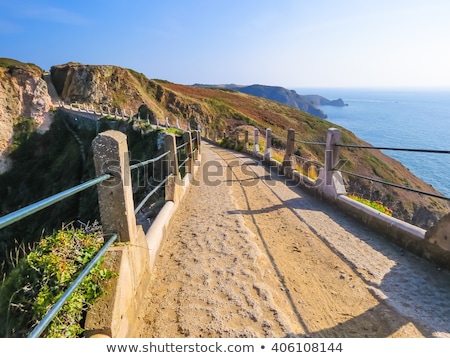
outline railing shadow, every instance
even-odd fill
[[[368,286],[373,296],[380,303],[376,308],[357,317],[351,318],[351,320],[363,319],[367,316],[383,312],[382,305],[387,304],[406,318],[400,326],[412,321],[424,337],[450,335],[450,322],[444,318],[450,316],[450,272],[443,270],[439,270],[423,259],[404,251],[379,235],[375,234],[347,215],[337,210],[332,204],[319,200],[278,173],[260,165],[253,159],[241,154],[235,154],[243,166],[255,168],[254,176],[243,179],[249,183],[261,180],[281,202],[279,204],[256,210],[230,210],[229,215],[240,214],[250,216],[262,240],[269,258],[281,281],[285,285],[284,279],[255,219],[255,215],[276,211],[282,207],[287,208],[301,221],[338,257]],[[345,247],[351,243],[324,234],[323,225],[327,225],[327,221],[339,225],[349,237],[356,237],[358,242],[352,245],[364,245],[366,249],[392,263],[388,272],[379,274],[372,278],[370,257],[352,257]],[[320,332],[310,332],[291,297],[291,304],[301,325],[309,335],[328,336],[335,336],[337,331],[345,331],[345,323]],[[312,212],[321,212],[326,220],[319,225],[308,220]],[[246,206],[250,209],[250,200],[245,191],[245,183],[235,176],[230,182],[240,182],[246,202]],[[283,194],[279,193],[276,188],[280,184],[284,185]],[[393,324],[391,335],[401,328]],[[431,323],[429,328],[420,324],[424,320]],[[228,166],[230,170],[239,166],[234,163]],[[366,261],[366,266],[360,267],[361,261]]]

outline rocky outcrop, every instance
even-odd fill
[[[128,70],[116,66],[98,65],[84,65],[76,63],[70,63],[51,67],[51,77],[58,94],[63,101],[69,103],[76,102],[80,103],[101,104],[115,108],[134,110],[143,102],[135,80]]]
[[[330,100],[326,98],[319,95],[304,95],[302,97],[316,106],[337,106],[341,107],[343,106],[347,106],[349,105],[344,103],[344,102],[341,98],[334,100]]]
[[[219,85],[195,84],[193,86],[209,88],[223,88],[233,90],[252,95],[276,101],[301,110],[307,113],[323,119],[327,118],[326,112],[317,107],[322,105],[341,106],[346,106],[342,99],[330,100],[318,95],[300,95],[296,93],[296,91],[277,86],[258,85],[258,84],[248,86],[244,86],[232,84]]]
[[[42,70],[34,66],[7,59],[0,59],[0,164],[0,173],[4,172],[9,167],[9,162],[6,156],[6,151],[8,146],[11,141],[13,134],[14,123],[21,117],[33,119],[38,127],[49,120],[49,114],[52,104],[47,88],[47,84],[42,78]]]

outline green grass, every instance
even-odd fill
[[[348,197],[359,202],[364,204],[381,212],[389,216],[392,216],[392,210],[389,208],[383,205],[383,203],[379,201],[371,201],[367,199],[364,199],[360,197],[353,195],[348,195]]]
[[[3,321],[0,330],[0,337],[26,337],[64,293],[70,285],[103,245],[103,240],[98,224],[77,228],[72,225],[66,226],[51,235],[44,237],[27,256],[19,260],[17,265],[3,282],[0,288],[0,315]],[[101,283],[113,276],[113,272],[103,269],[99,263],[92,269],[90,273],[70,297],[44,332],[43,337],[79,337],[83,332],[83,320],[87,309],[103,292]]]

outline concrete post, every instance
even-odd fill
[[[260,152],[259,143],[259,131],[256,127],[254,130],[254,141],[253,152],[258,153]]]
[[[266,139],[264,155],[264,161],[266,161],[270,163],[272,148],[271,150],[272,144],[272,132],[270,128],[266,129]]]
[[[197,149],[194,154],[194,160],[199,160],[201,152],[201,131],[197,130],[199,131],[195,131],[194,134],[196,137],[196,144],[195,149]]]
[[[330,128],[327,133],[326,145],[325,160],[326,181],[326,185],[331,185],[332,181],[333,169],[339,161],[339,147],[334,144],[340,143],[341,134],[340,130],[334,128]]]
[[[244,150],[248,150],[249,146],[249,134],[248,130],[245,130],[244,135]]]
[[[177,197],[176,192],[176,186],[180,179],[179,177],[178,162],[177,152],[176,145],[176,139],[174,134],[170,133],[166,133],[164,141],[164,147],[166,152],[168,151],[170,152],[167,156],[164,162],[165,165],[164,176],[165,177],[171,174],[174,175],[166,181],[165,191],[166,201],[176,201]]]
[[[98,192],[101,222],[105,234],[119,233],[119,241],[133,243],[136,237],[136,220],[134,212],[134,206],[132,188],[131,175],[129,167],[129,155],[126,135],[118,131],[109,130],[98,135],[92,142],[94,162],[97,177],[106,173],[111,174],[113,178],[98,185]]]
[[[340,130],[334,128],[330,128],[327,133],[324,168],[319,175],[320,185],[321,191],[327,196],[335,198],[339,195],[344,195],[346,192],[341,173],[333,171],[333,170],[339,161],[339,147],[335,145],[340,142],[341,134]]]
[[[288,131],[287,138],[287,142],[285,155],[283,159],[282,167],[284,175],[289,176],[291,176],[293,170],[292,155],[294,154],[295,144],[295,130],[293,129],[289,129]]]
[[[187,144],[184,148],[186,152],[186,154],[189,159],[186,163],[185,165],[186,171],[186,173],[193,173],[194,163],[194,159],[192,153],[192,149],[193,151],[191,132],[188,131],[183,134],[183,143],[187,143]]]

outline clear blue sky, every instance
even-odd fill
[[[45,69],[57,64],[73,61],[88,64],[111,64],[134,69],[152,78],[159,78],[182,84],[209,83],[265,84],[294,87],[450,87],[450,0],[184,0],[136,0],[122,1],[100,0],[79,1],[31,0],[0,0],[0,57],[7,57],[34,63]]]

